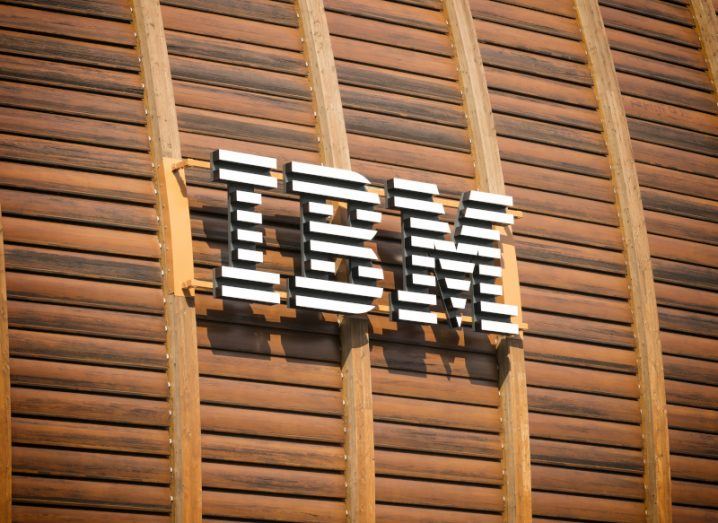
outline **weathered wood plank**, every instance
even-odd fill
[[[491,108],[485,72],[468,0],[445,0],[444,8],[454,49],[467,119],[473,159],[475,184],[480,190],[497,193],[505,193],[503,174],[495,126]],[[503,338],[499,344],[497,354],[499,370],[500,409],[501,417],[502,457],[504,469],[504,520],[514,522],[529,522],[532,516],[531,499],[531,482],[527,393],[524,355],[521,339]],[[505,295],[509,303],[520,305],[520,296],[515,247],[511,244],[512,232],[508,229],[508,238],[503,251]]]
[[[645,502],[648,520],[655,522],[671,522],[671,485],[669,444],[665,389],[658,314],[648,240],[637,174],[631,147],[631,140],[617,76],[608,42],[600,8],[596,0],[575,0],[576,7],[594,81],[600,111],[604,126],[620,223],[623,234],[624,251],[627,267],[640,392],[641,419],[643,430],[644,480],[646,491]]]
[[[182,283],[193,276],[193,255],[188,202],[183,172],[178,172],[176,177],[167,165],[181,158],[180,142],[169,61],[159,1],[155,0],[133,0],[132,4],[145,88],[145,106],[148,112],[148,123],[151,140],[150,154],[153,162],[160,218],[161,263],[164,271],[163,292],[166,301],[165,306],[166,343],[168,358],[168,380],[170,387],[170,405],[171,475],[172,515],[174,522],[194,522],[202,519],[201,443],[196,323],[194,298],[183,295]]]
[[[346,461],[345,477],[347,486],[346,505],[348,521],[372,523],[375,519],[375,479],[372,395],[368,324],[367,320],[354,317],[345,317],[340,320],[340,338],[342,350],[342,396],[344,401],[345,447]],[[300,30],[316,114],[319,149],[323,164],[340,168],[351,169],[351,164],[347,134],[336,69],[324,6],[322,0],[296,0],[295,5],[299,18]],[[338,207],[335,220],[344,220],[342,209]]]

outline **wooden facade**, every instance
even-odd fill
[[[699,0],[11,0],[0,4],[0,507],[2,522],[389,521],[415,522],[518,521],[559,522],[718,521],[718,131],[716,4]],[[498,341],[470,330],[397,324],[388,318],[386,296],[365,320],[213,298],[206,284],[226,256],[226,187],[212,182],[207,162],[216,148],[354,169],[370,179],[378,193],[386,180],[401,177],[438,184],[453,220],[459,195],[474,188],[512,195],[522,216],[506,234],[504,287],[522,306],[523,336]],[[265,270],[291,277],[299,268],[298,198],[279,190],[264,194]],[[402,276],[398,213],[384,208],[376,244],[389,292]]]

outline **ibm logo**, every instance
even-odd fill
[[[499,226],[512,225],[514,216],[507,212],[514,202],[509,196],[473,191],[463,193],[452,233],[449,223],[440,219],[445,213],[444,205],[433,200],[439,194],[437,185],[395,178],[386,185],[386,207],[400,211],[401,218],[403,266],[401,288],[391,293],[391,316],[396,321],[437,324],[439,301],[451,326],[461,328],[468,305],[475,330],[506,334],[518,334],[518,325],[509,320],[518,314],[517,306],[499,302],[503,288],[495,282],[502,276]],[[365,245],[376,237],[373,225],[381,222],[382,214],[374,209],[380,204],[379,195],[368,190],[369,180],[357,172],[298,162],[289,162],[284,166],[285,192],[298,195],[300,200],[301,274],[288,279],[288,303],[293,307],[347,314],[364,314],[373,310],[384,289],[380,285],[383,275],[376,252]],[[215,269],[215,296],[271,304],[280,304],[280,294],[274,289],[280,282],[279,274],[258,270],[257,265],[263,262],[263,216],[257,209],[263,197],[256,189],[277,189],[278,183],[269,171],[277,169],[277,159],[217,149],[211,156],[213,180],[227,184],[228,193],[228,237],[229,265]],[[336,212],[332,201],[340,205],[341,223],[335,223]]]

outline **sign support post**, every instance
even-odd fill
[[[486,78],[470,7],[468,0],[444,0],[444,9],[454,50],[467,120],[475,173],[475,185],[482,191],[505,194],[503,174]],[[498,360],[502,449],[502,460],[504,472],[504,521],[529,523],[532,519],[530,454],[527,393],[524,354],[521,334],[515,338],[503,337],[499,342],[497,353]],[[507,302],[518,306],[519,316],[516,321],[521,324],[520,292],[515,250],[511,242],[511,227],[505,227],[506,237],[503,241],[504,289]]]
[[[194,523],[202,520],[201,433],[196,318],[192,289],[185,289],[185,283],[194,281],[192,243],[186,182],[183,168],[174,168],[181,159],[180,141],[168,54],[160,7],[158,0],[132,0],[132,8],[144,85],[151,158],[153,163],[161,244],[162,287],[165,306],[165,315],[170,415],[170,449],[172,522]]]
[[[575,4],[591,70],[610,163],[619,221],[622,233],[637,362],[643,442],[645,501],[647,520],[651,522],[668,522],[672,521],[670,457],[666,399],[658,313],[648,238],[642,205],[640,189],[632,151],[630,134],[611,51],[597,0],[576,0]]]
[[[344,405],[345,444],[346,466],[345,474],[347,491],[346,495],[347,519],[352,522],[373,522],[375,518],[375,476],[372,393],[368,321],[363,318],[345,316],[340,318],[340,341],[342,352],[342,394]],[[351,164],[346,130],[338,81],[324,7],[322,0],[295,0],[309,76],[317,122],[319,149],[323,164],[331,167],[351,169]],[[341,224],[346,220],[345,209],[336,206],[333,221]]]

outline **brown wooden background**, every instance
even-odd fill
[[[13,0],[0,6],[0,195],[5,233],[11,353],[14,521],[166,521],[170,510],[167,383],[157,221],[138,60],[129,4],[122,0]],[[639,391],[623,252],[606,149],[579,27],[571,0],[472,0],[471,6],[490,91],[507,189],[525,215],[514,227],[525,319],[530,328],[524,340],[530,417],[534,517],[538,521],[641,521],[644,517]],[[606,0],[602,10],[628,116],[649,233],[659,307],[668,403],[675,521],[718,521],[718,272],[718,121],[715,98],[688,7],[677,0]],[[285,308],[246,305],[199,294],[197,300],[205,521],[332,521],[344,519],[344,455],[338,332],[332,318]],[[370,317],[375,426],[377,518],[383,521],[500,521],[503,504],[496,356],[480,336],[447,328],[399,327],[377,313]],[[440,1],[325,0],[354,168],[379,185],[395,175],[437,183],[445,195],[455,197],[474,186],[474,174],[455,62]],[[318,164],[317,133],[294,4],[269,0],[165,0],[162,8],[184,156],[205,160],[216,147]],[[225,194],[204,169],[189,169],[196,277],[206,280],[225,255]],[[267,269],[291,276],[297,267],[298,201],[278,190],[265,198]],[[386,211],[377,242],[388,291],[401,276],[398,215]]]
[[[105,521],[109,514],[96,509],[111,508],[116,520],[145,522],[166,519],[170,508],[169,490],[167,386],[157,224],[140,76],[128,6],[120,2],[27,2],[2,5],[0,131],[2,224],[5,231],[11,353],[14,521],[23,522],[48,521]]]

